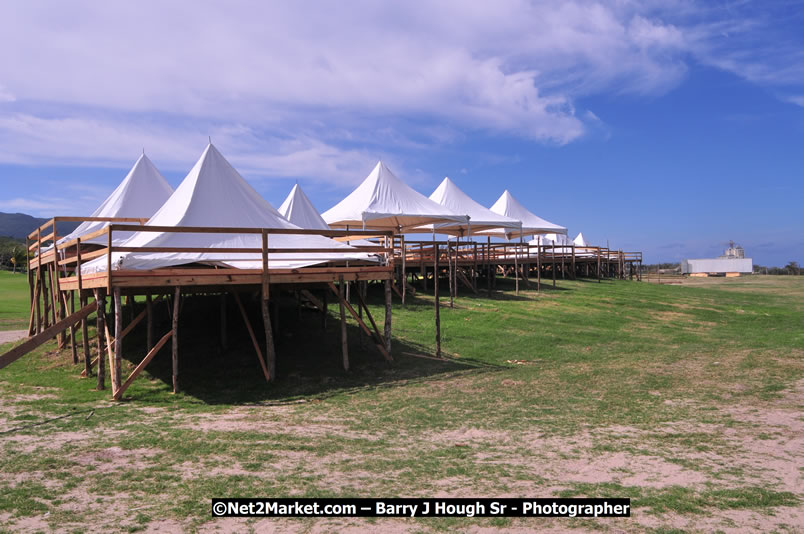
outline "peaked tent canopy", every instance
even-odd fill
[[[93,212],[92,217],[111,217],[148,219],[160,208],[173,192],[172,188],[147,156],[143,153],[137,160],[132,168],[124,179],[102,204]],[[58,241],[62,243],[105,228],[111,223],[103,221],[85,221],[72,232]],[[118,244],[131,236],[131,232],[113,234],[114,244]],[[106,245],[105,237],[101,236],[87,241],[87,243]]]
[[[209,144],[195,165],[171,196],[146,224],[146,226],[185,226],[300,229],[285,219],[246,182],[213,145]],[[115,252],[112,256],[113,269],[149,269],[200,262],[231,263],[234,267],[261,268],[260,253],[245,253]],[[122,244],[127,247],[199,247],[212,249],[219,248],[261,248],[262,239],[260,234],[219,233],[138,232]],[[269,248],[343,248],[345,253],[269,253],[270,268],[294,268],[335,260],[350,259],[361,255],[349,253],[353,248],[322,236],[270,234]],[[106,270],[105,258],[98,258],[84,265],[83,272],[97,272]]]
[[[572,245],[571,241],[566,234],[561,234],[552,233],[548,234],[541,235],[537,238],[533,239],[529,244],[556,245]]]
[[[530,236],[539,234],[556,233],[567,234],[566,228],[547,221],[539,217],[528,210],[518,201],[512,196],[508,190],[505,190],[501,196],[490,209],[493,212],[522,222],[522,229],[499,229],[480,232],[483,235],[489,235],[508,238]]]
[[[344,199],[321,215],[329,226],[335,228],[343,228],[347,227],[392,230],[403,232],[424,232],[429,230],[417,229],[423,225],[447,222],[466,222],[467,216],[457,214],[422,195],[397,178],[381,160],[362,183]]]
[[[469,216],[469,221],[460,223],[443,223],[427,225],[426,229],[440,233],[446,233],[460,236],[469,235],[485,230],[498,229],[519,229],[521,222],[494,212],[486,208],[472,199],[446,176],[436,190],[430,195],[430,199],[458,214]]]
[[[573,243],[577,246],[585,247],[589,246],[582,233],[578,232],[580,233],[574,238]]]
[[[309,199],[299,186],[296,183],[290,193],[278,210],[283,217],[290,222],[301,228],[308,229],[314,229],[329,230],[330,228],[313,205]]]

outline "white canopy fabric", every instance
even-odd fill
[[[364,228],[390,230],[405,232],[427,232],[416,228],[427,224],[449,222],[466,222],[466,216],[457,214],[422,195],[397,178],[381,160],[362,183],[344,199],[321,215],[331,228],[344,228],[348,226],[354,229]]]
[[[103,203],[92,213],[91,217],[120,217],[149,219],[160,208],[173,192],[172,188],[147,156],[143,153],[137,160],[132,168],[124,179]],[[72,232],[58,241],[62,243],[105,228],[110,222],[95,221],[85,221]],[[113,233],[114,244],[118,244],[131,236],[131,232]],[[101,236],[85,242],[106,245],[106,236]]]
[[[539,242],[543,245],[572,245],[572,241],[568,237],[566,234],[561,234],[551,233],[542,235],[530,241],[531,245],[539,244]]]
[[[299,229],[287,221],[245,181],[213,145],[209,144],[200,158],[173,194],[145,225],[148,226],[189,226]],[[224,263],[241,268],[261,268],[261,255],[256,253],[175,253],[115,252],[112,259],[113,269],[151,269],[200,262]],[[296,268],[334,260],[361,259],[366,254],[352,254],[353,248],[323,236],[307,235],[286,235],[270,234],[268,248],[343,248],[345,253],[270,253],[269,268]],[[228,234],[157,232],[137,232],[121,245],[128,247],[181,247],[226,248],[262,248],[261,234]],[[101,257],[86,264],[81,270],[86,273],[105,271],[105,258]]]
[[[314,229],[329,230],[330,228],[315,208],[312,203],[297,183],[293,188],[288,196],[278,210],[283,217],[290,222],[301,228],[308,229]]]
[[[489,235],[508,238],[530,236],[541,234],[554,233],[567,234],[566,228],[542,219],[528,210],[518,201],[512,196],[508,190],[505,190],[501,196],[490,209],[493,212],[522,222],[522,228],[514,230],[504,228],[479,232],[482,235]]]
[[[330,228],[324,220],[298,184],[295,184],[289,195],[278,210],[281,215],[290,222],[301,228],[310,229],[330,230]],[[346,243],[355,246],[378,246],[378,244],[362,239],[349,241]]]
[[[483,230],[500,229],[519,229],[521,222],[494,212],[486,208],[472,199],[446,176],[436,190],[430,195],[430,199],[458,214],[469,216],[469,221],[460,223],[442,223],[430,225],[426,225],[425,230],[461,236],[475,234]]]
[[[582,233],[578,232],[580,233],[574,238],[573,243],[577,246],[585,247],[590,245],[586,242],[586,241]]]

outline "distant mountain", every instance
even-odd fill
[[[0,212],[0,236],[9,237],[17,240],[24,241],[26,237],[40,226],[49,220],[48,218],[38,218],[26,214],[18,213],[13,214]],[[66,222],[62,222],[57,225],[58,234],[62,236],[66,235],[73,231],[80,223]]]

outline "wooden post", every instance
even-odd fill
[[[561,256],[561,267],[562,271],[561,272],[561,279],[564,280],[565,278],[565,263],[564,258],[565,254],[566,246],[562,246],[561,251],[562,249]]]
[[[104,294],[105,289],[101,288],[95,291],[95,297],[98,306],[97,311],[97,347],[98,351],[97,364],[97,390],[105,390],[105,366],[104,349],[105,351],[104,332],[105,297]]]
[[[276,355],[271,320],[271,316],[269,311],[267,294],[263,293],[261,300],[261,304],[266,342],[266,352],[269,381],[275,381]],[[278,322],[278,313],[276,313],[277,317]]]
[[[406,250],[404,234],[400,234],[401,261],[401,282],[402,286],[401,290],[402,294],[402,305],[405,306],[406,296],[406,281],[407,277],[406,270]]]
[[[450,302],[450,308],[453,308],[454,303],[453,300],[453,270],[452,255],[451,250],[452,246],[449,240],[447,240],[447,251],[448,269]]]
[[[420,272],[423,282],[423,289],[426,293],[427,289],[427,284],[426,269],[424,257],[424,247],[423,242],[419,243],[420,267]]]
[[[601,276],[601,256],[600,247],[597,247],[596,251],[597,257],[597,279],[600,284]]]
[[[473,258],[472,279],[472,283],[475,293],[477,292],[478,262],[478,250],[477,243],[473,241]]]
[[[540,291],[541,283],[541,259],[542,253],[541,236],[538,236],[537,241],[537,291]]]
[[[35,286],[34,297],[36,329],[36,333],[41,333],[43,329],[43,324],[41,312],[41,299],[42,289],[41,266],[37,268],[34,284]]]
[[[576,276],[575,250],[575,246],[574,242],[571,246],[572,258],[571,260],[572,278],[574,281],[577,277]]]
[[[70,325],[71,348],[73,364],[78,364],[78,359],[76,343],[76,331],[75,324]],[[75,291],[70,291],[70,314],[75,313]]]
[[[46,264],[44,267],[43,288],[44,320],[44,327],[47,328],[56,321],[51,322],[51,310],[53,301],[52,298],[52,285],[49,266]]]
[[[440,307],[438,287],[438,271],[439,247],[434,240],[433,246],[434,252],[434,297],[435,319],[436,354],[436,357],[441,358],[441,336],[440,313]]]
[[[146,296],[146,352],[149,353],[153,347],[154,330],[153,311],[153,305],[152,296],[149,292]]]
[[[122,344],[123,338],[122,334],[123,328],[122,323],[123,315],[120,288],[114,288],[113,296],[115,311],[115,331],[114,354],[114,364],[112,370],[112,386],[113,395],[117,394],[122,382],[121,378],[122,374],[121,370],[122,364]]]
[[[516,295],[519,295],[519,271],[518,258],[519,250],[517,245],[515,243],[515,252],[514,256],[515,264],[514,272],[515,280],[515,289]]]
[[[176,286],[174,290],[174,300],[173,305],[172,328],[172,374],[173,392],[174,394],[179,392],[178,374],[179,374],[178,359],[178,324],[180,307],[181,291],[180,287]]]
[[[385,313],[384,336],[386,344],[386,350],[390,355],[391,351],[391,335],[392,307],[391,280],[385,280]]]
[[[487,284],[487,290],[490,296],[492,288],[492,281],[491,258],[491,249],[490,236],[487,236],[486,255],[486,262]]]
[[[224,351],[228,348],[227,329],[227,296],[225,292],[220,295],[220,337],[221,347]]]
[[[112,292],[111,284],[112,286],[112,260],[111,262],[112,254],[112,235],[111,226],[106,226],[107,234],[107,292]]]
[[[555,245],[555,241],[552,242],[551,250],[551,254],[552,258],[551,262],[552,278],[553,286],[555,289],[556,285],[556,269],[555,252],[556,248]]]
[[[32,276],[31,263],[30,241],[26,236],[26,272],[29,288],[30,318],[28,332],[28,336],[32,336],[35,332],[34,313],[34,280]]]
[[[56,303],[54,303],[54,323],[65,318],[66,314],[65,305],[61,297],[59,269],[58,264],[59,259],[58,248],[58,239],[56,227],[56,223],[54,220],[53,225],[53,255],[54,259],[53,266],[53,291],[54,297],[58,305],[58,317],[56,314]],[[58,337],[58,349],[64,348],[66,341],[65,332],[61,332]]]
[[[343,275],[339,275],[339,284],[338,288],[339,294],[339,306],[340,314],[341,336],[342,361],[345,372],[349,370],[348,341],[344,302],[345,297],[344,288],[345,284]]]

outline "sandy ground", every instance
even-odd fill
[[[11,330],[7,331],[0,331],[0,345],[7,343],[13,342],[27,337],[29,331],[25,330]]]

